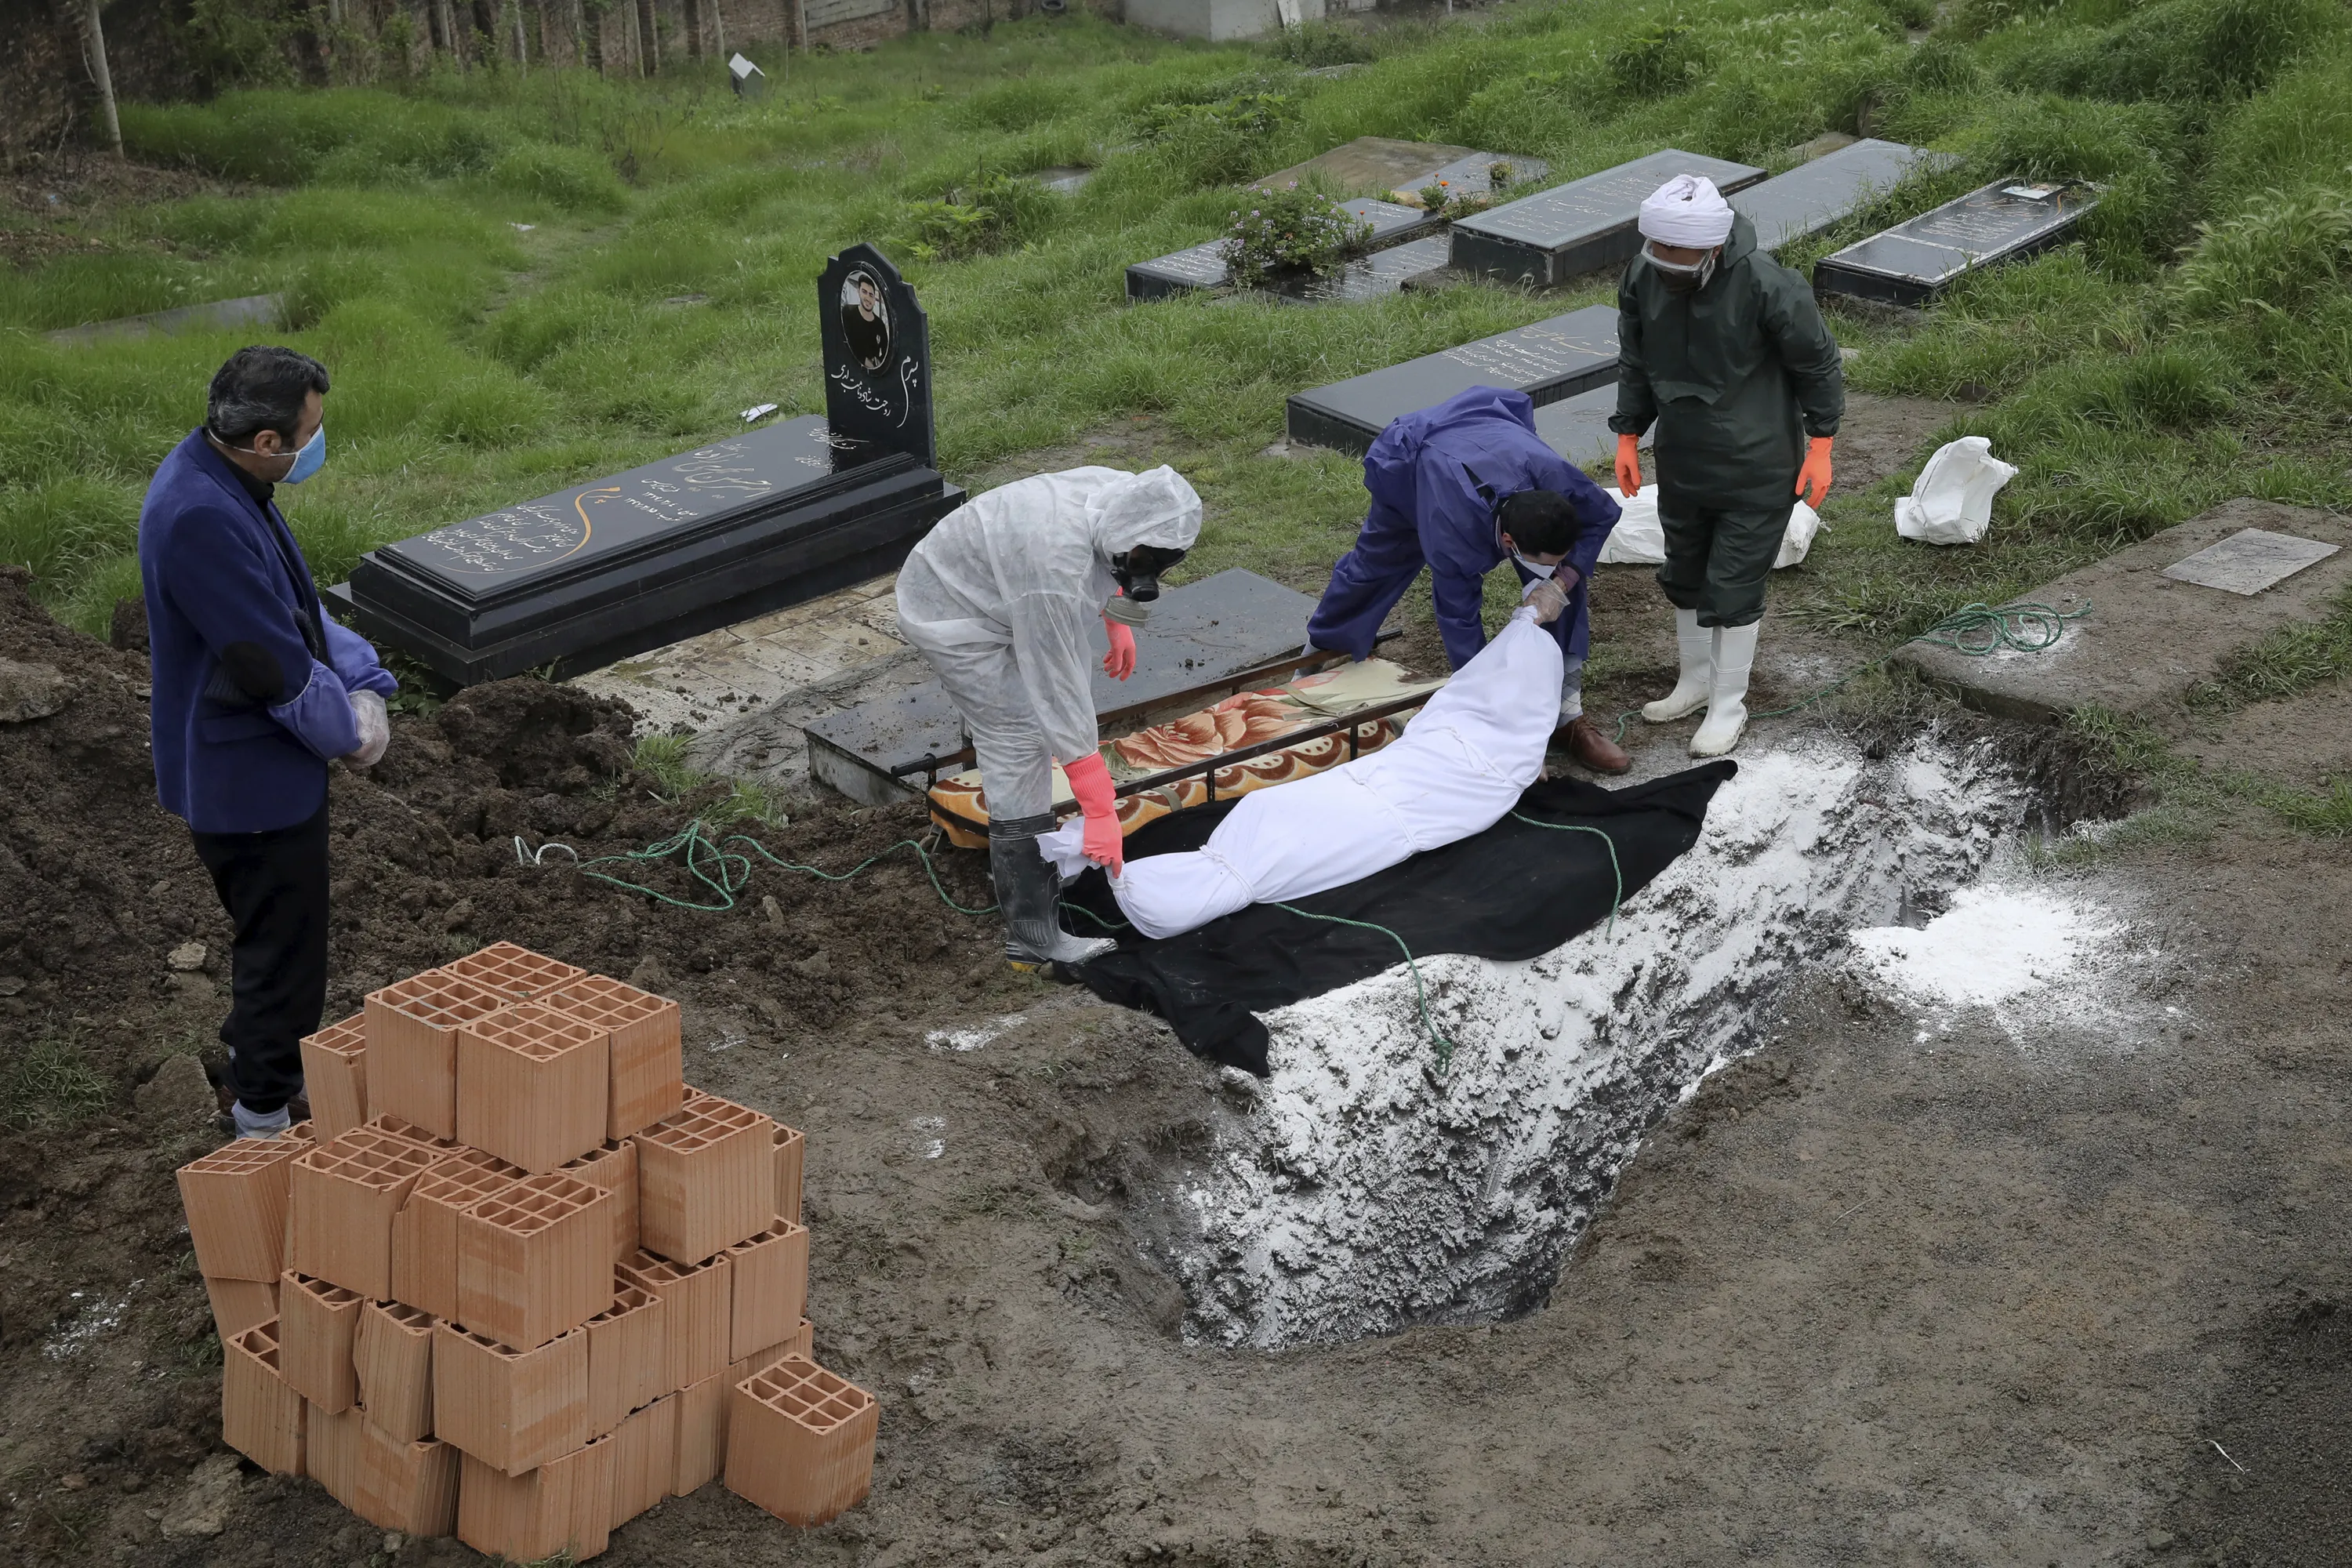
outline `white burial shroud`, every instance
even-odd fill
[[[1359,880],[1418,854],[1481,832],[1501,818],[1540,775],[1550,735],[1558,724],[1563,653],[1551,633],[1524,604],[1505,628],[1418,711],[1400,738],[1381,750],[1313,777],[1244,795],[1200,850],[1129,859],[1111,887],[1125,915],[1141,934],[1155,939],[1176,935],[1255,902],[1286,901]],[[1082,869],[1082,819],[1074,819],[1037,842],[1066,878]]]

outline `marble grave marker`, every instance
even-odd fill
[[[1759,247],[1769,254],[1833,226],[1885,195],[1916,169],[1948,167],[1959,162],[1956,155],[1868,138],[1852,143],[1729,196],[1729,205],[1755,226]]]
[[[1452,228],[1452,265],[1460,271],[1542,287],[1626,261],[1640,248],[1635,226],[1641,202],[1675,174],[1691,174],[1709,177],[1727,196],[1765,178],[1764,169],[1668,149],[1455,221]]]
[[[1930,300],[1968,270],[2035,256],[2067,241],[2098,198],[2091,187],[2006,180],[1990,184],[1824,258],[1815,266],[1814,287],[1817,294],[1842,294],[1894,305],[1913,306]]]
[[[1433,405],[1469,387],[1486,385],[1525,392],[1538,407],[1616,381],[1618,362],[1617,311],[1614,305],[1597,305],[1289,396],[1286,402],[1286,431],[1291,440],[1366,452],[1381,429],[1399,416]]]

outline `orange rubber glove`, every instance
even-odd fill
[[[1795,493],[1806,500],[1807,504],[1818,510],[1832,482],[1832,437],[1816,437],[1810,439],[1807,453],[1796,482]]]
[[[1123,832],[1117,816],[1114,787],[1104,761],[1098,751],[1063,764],[1065,774],[1084,813],[1083,852],[1087,858],[1107,868],[1116,877],[1123,868]]]
[[[1124,681],[1131,675],[1136,666],[1137,651],[1133,632],[1129,627],[1105,617],[1104,621],[1109,642],[1109,649],[1103,661],[1103,671],[1114,679]]]
[[[1619,434],[1615,460],[1615,475],[1618,489],[1629,499],[1636,496],[1643,485],[1639,458],[1639,440],[1635,435]]]

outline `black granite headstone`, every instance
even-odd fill
[[[363,555],[349,584],[330,591],[368,636],[383,637],[462,685],[551,665],[572,673],[827,593],[894,569],[929,526],[964,499],[930,467],[933,439],[926,322],[912,292],[877,250],[861,244],[834,259],[819,285],[830,417],[788,420],[385,546]]]
[[[1580,468],[1613,461],[1617,437],[1608,426],[1608,420],[1615,413],[1619,389],[1612,383],[1536,409],[1535,424],[1538,436],[1565,460]],[[1654,445],[1654,425],[1639,438],[1643,448]]]
[[[835,434],[869,444],[871,449],[903,451],[928,468],[936,464],[927,319],[911,289],[878,249],[861,242],[831,259],[818,282],[818,302],[829,422]]]
[[[1153,606],[1150,623],[1137,632],[1137,667],[1126,681],[1115,680],[1099,670],[1108,640],[1099,620],[1092,624],[1091,690],[1097,715],[1150,705],[1296,652],[1305,642],[1305,627],[1316,600],[1244,569],[1232,568],[1198,582],[1168,588]],[[921,774],[893,783],[890,769],[931,755],[950,755],[964,743],[961,720],[934,680],[813,721],[805,727],[812,775],[853,797],[878,804],[903,797],[903,790],[923,788]]]
[[[1730,206],[1752,221],[1759,247],[1769,254],[1833,226],[1885,195],[1917,167],[1948,167],[1958,162],[1958,156],[1880,140],[1865,138],[1744,190],[1728,198]]]
[[[1230,275],[1224,257],[1225,241],[1219,238],[1126,268],[1126,293],[1130,302],[1165,298],[1195,289],[1213,289],[1226,284]],[[1418,208],[1372,198],[1343,200],[1339,205],[1372,226],[1362,248],[1374,252],[1419,237],[1442,226],[1443,219]]]
[[[1936,297],[1966,271],[2038,255],[2068,240],[2098,197],[2091,187],[2012,181],[1992,184],[1822,258],[1815,267],[1814,288],[1818,294],[1837,294],[1904,306],[1917,305]]]
[[[1452,267],[1463,271],[1544,288],[1629,259],[1641,247],[1635,226],[1641,203],[1666,181],[1682,173],[1708,177],[1727,195],[1765,178],[1763,169],[1668,149],[1455,221],[1452,230]]]
[[[1432,235],[1348,261],[1331,275],[1284,280],[1269,291],[1303,303],[1345,302],[1369,300],[1398,292],[1407,279],[1446,267],[1449,243],[1444,235]]]
[[[1616,381],[1618,362],[1617,311],[1613,304],[1589,307],[1505,333],[1476,341],[1290,396],[1286,401],[1286,432],[1292,440],[1363,453],[1384,426],[1399,416],[1428,407],[1475,384],[1523,391],[1539,406]]]

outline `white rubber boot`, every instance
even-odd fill
[[[1643,706],[1642,716],[1649,723],[1666,723],[1685,717],[1708,704],[1712,681],[1712,633],[1699,626],[1696,610],[1676,609],[1675,619],[1679,665],[1678,681],[1668,696]]]
[[[1743,626],[1717,628],[1713,635],[1713,679],[1706,717],[1691,741],[1690,755],[1702,758],[1720,757],[1731,752],[1739,740],[1749,714],[1745,703],[1760,622]]]

